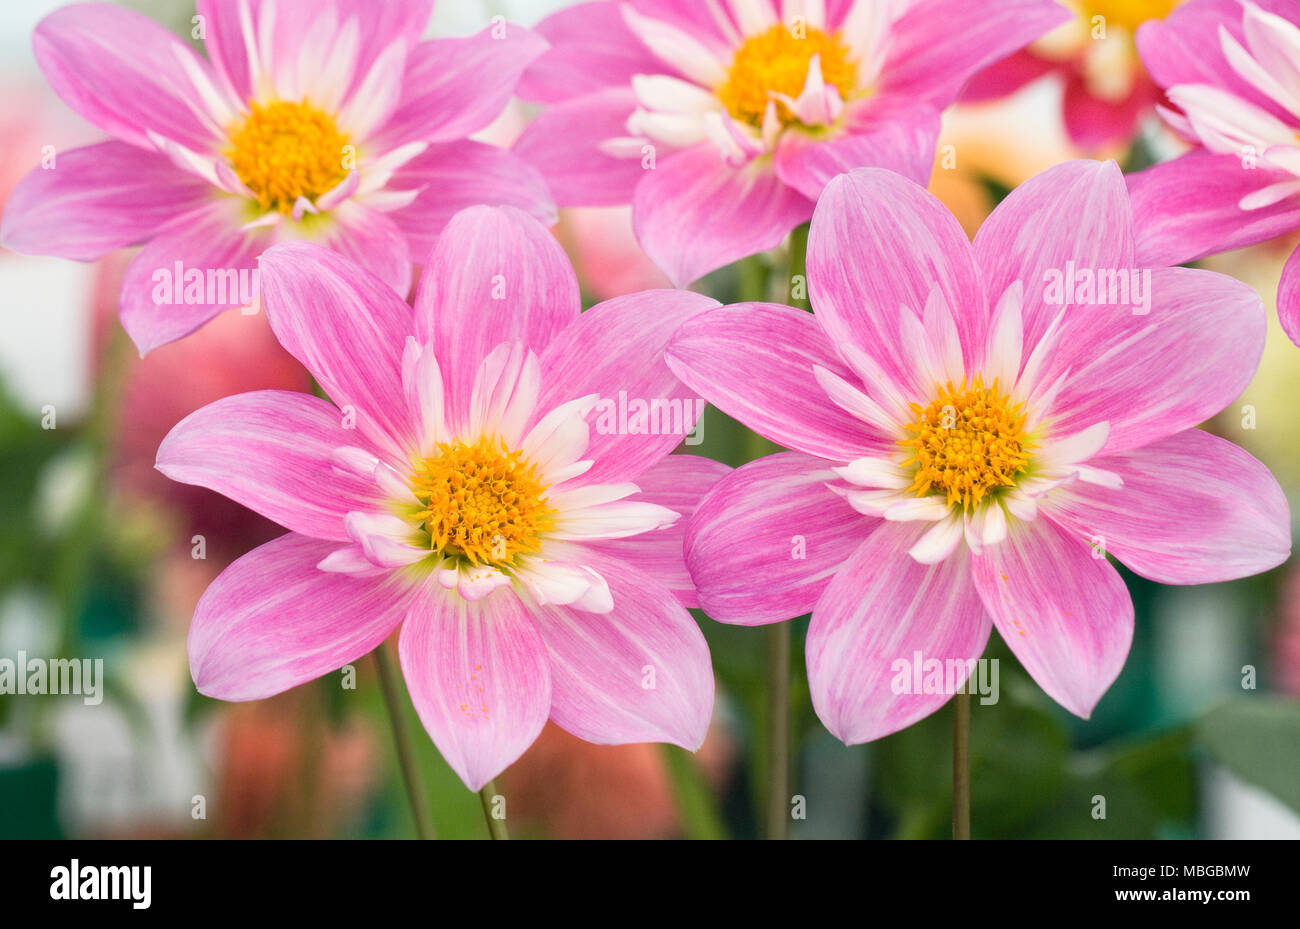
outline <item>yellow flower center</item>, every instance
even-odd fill
[[[1094,16],[1103,16],[1109,26],[1120,26],[1132,33],[1143,23],[1149,20],[1162,19],[1169,15],[1183,0],[1084,0],[1082,6],[1090,27]]]
[[[772,93],[779,93],[796,100],[804,89],[811,59],[819,55],[824,82],[833,86],[846,98],[856,90],[857,66],[850,58],[850,50],[837,34],[829,34],[818,29],[804,26],[793,28],[778,24],[763,33],[747,39],[736,53],[726,80],[717,90],[718,97],[733,117],[760,128]],[[783,123],[794,119],[787,105],[778,101],[778,111]]]
[[[520,451],[508,449],[500,439],[484,437],[471,446],[461,442],[438,444],[439,454],[422,462],[413,478],[413,490],[425,508],[418,513],[430,535],[432,549],[477,563],[509,568],[518,553],[540,551],[540,535],[552,527],[555,511],[546,504],[545,486],[534,465],[524,459]]]
[[[348,172],[344,166],[345,148],[349,143],[348,137],[339,130],[332,117],[307,103],[277,101],[263,105],[251,102],[249,116],[229,133],[230,147],[225,153],[239,178],[255,195],[263,209],[291,214],[299,196],[314,201],[346,179]]]
[[[912,455],[903,465],[916,467],[914,482],[908,490],[920,497],[938,490],[946,495],[948,505],[960,504],[969,513],[995,488],[1014,486],[1017,477],[1026,471],[1034,445],[1025,432],[1025,416],[1019,405],[1013,405],[1009,396],[1001,393],[997,381],[986,388],[980,375],[970,384],[964,383],[955,389],[951,382],[937,387],[937,396],[927,407],[911,404],[919,420],[905,428],[915,435],[898,443],[912,449]]]

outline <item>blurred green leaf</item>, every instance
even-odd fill
[[[21,409],[2,383],[0,383],[0,446],[5,452],[0,458],[0,481],[6,492],[0,495],[0,594],[19,582],[47,577],[51,561],[49,543],[35,531],[33,506],[41,476],[47,464],[69,446],[73,432],[63,429],[43,430],[31,411]]]
[[[1194,817],[1196,792],[1192,759],[1190,730],[1182,729],[1074,754],[1070,759],[1068,776],[1052,809],[1031,825],[1028,837],[1060,839],[1155,839],[1170,829],[1190,833]],[[1095,815],[1104,809],[1104,819]]]
[[[63,837],[57,816],[58,766],[54,759],[37,759],[9,767],[0,767],[0,840],[23,839],[58,839]]]
[[[1248,782],[1266,790],[1295,810],[1300,812],[1300,702],[1262,696],[1236,699],[1209,712],[1198,725],[1198,740],[1218,763]]]

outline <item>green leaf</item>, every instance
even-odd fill
[[[1300,702],[1263,696],[1236,699],[1209,712],[1200,722],[1197,733],[1199,741],[1217,762],[1244,780],[1268,791],[1296,811],[1300,811]]]

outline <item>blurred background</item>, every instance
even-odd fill
[[[105,689],[98,705],[76,696],[0,695],[0,837],[380,838],[414,836],[372,659],[269,701],[235,706],[198,696],[188,673],[185,634],[198,596],[229,562],[282,530],[213,493],[168,482],[152,469],[160,439],[189,412],[228,394],[260,389],[311,390],[307,374],[275,343],[262,317],[230,312],[191,337],[140,360],[123,346],[115,303],[127,253],[91,266],[0,252],[0,659],[28,656],[103,659]],[[1001,701],[975,708],[972,739],[974,837],[1300,838],[1300,569],[1287,565],[1267,575],[1208,588],[1165,588],[1125,573],[1137,610],[1137,633],[1125,670],[1088,723],[1060,710],[1023,672],[995,635],[986,657],[1001,658]],[[698,616],[712,647],[720,692],[711,736],[698,756],[662,746],[591,747],[552,726],[498,782],[515,836],[569,838],[756,837],[763,779],[764,636],[756,630],[723,626]],[[1079,20],[978,79],[946,119],[932,187],[973,233],[1008,189],[1053,164],[1075,157],[1108,157],[1131,171],[1181,151],[1153,115],[1159,93],[1144,75],[1132,45],[1131,28],[1174,4],[1118,0],[1107,39],[1095,42]],[[806,801],[794,838],[945,837],[950,823],[950,709],[879,743],[846,748],[819,726],[808,699],[800,648],[806,617],[795,631],[793,791]],[[55,2],[9,0],[0,6],[0,201],[50,144],[60,151],[98,138],[49,92],[30,53],[30,32]],[[1263,364],[1248,392],[1207,428],[1243,445],[1272,468],[1295,506],[1300,502],[1300,355],[1274,323]],[[626,209],[565,210],[557,233],[577,266],[588,303],[667,283],[639,252]],[[444,764],[410,711],[439,837],[486,837],[479,801]],[[498,13],[529,26],[563,2],[443,0],[430,35],[471,34]],[[1256,286],[1271,309],[1283,262],[1296,243],[1278,241],[1203,263]],[[739,427],[710,410],[702,445],[688,450],[740,465],[752,444]],[[128,4],[188,35],[192,6],[187,0],[133,0]],[[518,103],[484,138],[507,145],[527,121],[529,109]],[[699,285],[727,303],[743,284],[726,270]],[[760,268],[778,295],[786,259],[775,253]],[[1022,87],[1006,75],[1027,73],[1039,75]],[[1106,798],[1105,819],[1094,817],[1098,796]]]

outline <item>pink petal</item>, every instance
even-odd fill
[[[616,157],[605,152],[602,147],[608,140],[628,137],[627,121],[638,105],[631,87],[616,87],[547,108],[534,119],[515,144],[514,152],[542,173],[561,206],[613,206],[631,203],[637,185],[647,174],[644,157]],[[669,154],[646,141],[646,152],[661,160]]]
[[[336,123],[353,138],[364,139],[374,145],[378,128],[385,125],[398,113],[403,101],[403,94],[410,86],[405,84],[411,52],[402,43],[394,43],[382,51],[366,70],[357,72],[351,90],[342,94],[337,105]],[[310,86],[310,78],[299,63],[297,84]],[[338,53],[332,50],[330,57]],[[328,69],[333,63],[324,65]]]
[[[1243,23],[1244,7],[1240,0],[1198,0],[1194,3],[1183,3],[1166,18],[1149,20],[1138,29],[1136,40],[1143,65],[1158,85],[1165,89],[1181,84],[1207,84],[1223,88],[1281,118],[1285,113],[1270,98],[1241,77],[1226,61],[1219,35],[1220,27],[1225,28],[1238,42],[1245,43]],[[1295,6],[1290,0],[1251,0],[1259,7],[1295,21]]]
[[[551,342],[541,356],[543,389],[537,408],[548,411],[568,401],[591,395],[599,397],[598,407],[589,414],[590,441],[584,458],[595,461],[593,468],[574,480],[574,486],[632,481],[679,446],[693,428],[703,403],[677,379],[664,361],[664,352],[674,333],[685,321],[718,305],[714,299],[695,293],[665,290],[644,292],[610,300],[585,312]],[[638,417],[638,402],[647,410]]]
[[[333,15],[336,23],[342,4],[334,3],[310,5],[298,0],[196,0],[196,13],[203,17],[205,46],[214,68],[221,76],[224,83],[240,101],[253,100],[258,90],[254,83],[256,76],[248,58],[248,45],[259,43],[263,34],[269,33],[272,47],[268,52],[273,61],[264,63],[283,70],[296,72],[303,41],[311,32],[311,26],[322,15]],[[241,8],[248,10],[252,33],[246,36],[241,17]],[[262,27],[263,18],[271,19],[268,27]]]
[[[455,214],[473,205],[510,206],[522,210],[549,227],[557,221],[555,208],[545,181],[538,171],[510,152],[494,146],[468,140],[434,144],[396,172],[388,186],[395,190],[421,190],[413,203],[390,215],[410,243],[412,254],[422,260],[433,250],[439,236]]]
[[[41,21],[32,37],[36,59],[55,92],[84,119],[122,140],[145,149],[155,149],[147,134],[151,131],[201,153],[210,150],[218,143],[220,127],[215,124],[180,59],[186,57],[194,70],[210,76],[211,68],[172,33],[144,15],[106,3],[82,3],[59,8]]]
[[[390,457],[392,464],[406,464],[418,432],[411,420],[401,378],[401,357],[412,324],[410,309],[389,286],[348,259],[310,242],[293,242],[274,246],[261,257],[262,293],[268,319],[281,345],[310,371],[329,397],[345,414],[352,413],[356,429]]]
[[[350,664],[376,648],[404,618],[414,588],[391,574],[370,579],[320,571],[316,565],[338,548],[338,544],[290,533],[253,551],[234,562],[207,588],[196,609],[188,639],[191,674],[201,694],[228,701],[249,701],[267,698]]]
[[[685,530],[686,561],[699,591],[701,608],[717,621],[741,625],[758,625],[791,618],[810,612],[837,571],[878,522],[859,514],[825,485],[837,479],[826,461],[797,453],[781,453],[747,464],[720,480],[700,504]]]
[[[846,379],[854,378],[840,360],[825,333],[810,314],[791,307],[771,304],[743,304],[718,309],[698,316],[679,331],[668,348],[668,365],[680,378],[718,408],[770,440],[793,449],[842,463],[892,447],[892,441],[832,402],[815,380],[813,366],[820,366]]]
[[[763,159],[739,166],[726,162],[712,143],[705,143],[660,160],[655,170],[647,174],[637,186],[633,201],[636,233],[646,253],[676,286],[685,287],[708,273],[740,259],[777,247],[791,230],[811,217],[813,205],[809,199],[780,181]]]
[[[1281,277],[1277,299],[1277,307],[1280,321],[1284,330],[1293,343],[1300,345],[1300,256],[1300,251],[1294,251],[1286,262]]]
[[[911,102],[907,114],[899,113],[887,119],[876,119],[865,125],[848,127],[843,136],[825,141],[815,140],[797,133],[789,133],[783,137],[775,156],[775,167],[779,178],[811,199],[816,200],[834,177],[860,167],[886,168],[923,185],[927,184],[932,170],[940,126],[938,112],[925,105]]]
[[[585,547],[620,559],[636,567],[670,589],[685,607],[694,608],[699,606],[698,594],[686,566],[683,548],[686,526],[706,493],[720,480],[732,471],[728,466],[704,457],[688,454],[673,454],[637,476],[636,483],[642,492],[633,500],[660,505],[680,515],[672,526],[623,539],[583,543]]]
[[[51,256],[83,261],[94,261],[117,249],[143,243],[181,212],[188,212],[199,203],[209,189],[205,183],[176,169],[167,157],[120,142],[112,141],[59,153],[55,169],[35,169],[14,188],[6,202],[0,234],[6,248],[25,254]]]
[[[403,42],[412,47],[418,42],[431,16],[434,0],[386,0],[382,3],[364,0],[197,0],[197,11],[205,20],[206,46],[215,66],[242,100],[250,99],[254,92],[239,11],[241,4],[247,3],[256,29],[264,15],[273,17],[270,54],[273,68],[284,69],[296,66],[306,37],[312,34],[310,28],[322,15],[333,15],[340,26],[353,19],[360,33],[357,58],[353,68],[355,83],[362,81],[377,58],[394,42]]]
[[[630,0],[629,4],[640,13],[685,31],[716,54],[724,57],[735,47],[732,33],[734,20],[728,17],[724,9],[727,4],[711,3],[701,3],[696,0]]]
[[[974,240],[975,256],[992,300],[998,298],[1015,281],[1021,281],[1025,288],[1022,312],[1025,360],[1059,312],[1073,304],[1073,294],[1066,295],[1068,302],[1062,305],[1047,303],[1047,271],[1065,272],[1070,261],[1081,269],[1135,269],[1132,215],[1121,171],[1115,163],[1077,160],[1052,167],[1016,188],[987,219]],[[1085,309],[1075,306],[1071,313]]]
[[[334,469],[331,458],[334,450],[355,443],[355,433],[343,428],[339,411],[327,402],[308,395],[281,391],[263,391],[224,398],[197,411],[173,428],[158,449],[156,467],[174,481],[210,488],[297,533],[316,538],[347,541],[343,520],[350,510],[372,509],[378,493],[374,485]]]
[[[342,203],[329,214],[335,225],[322,238],[321,243],[374,275],[404,299],[410,294],[412,281],[412,254],[406,237],[394,218],[385,213],[351,199]]]
[[[1290,177],[1284,172],[1271,169],[1261,160],[1252,161],[1232,155],[1216,155],[1200,150],[1127,177],[1137,233],[1137,261],[1146,268],[1179,264],[1264,241],[1300,227],[1300,199],[1292,197],[1268,207],[1249,211],[1240,209],[1239,202],[1248,195]]]
[[[647,49],[626,25],[619,3],[598,0],[560,9],[535,26],[535,32],[548,42],[551,48],[533,63],[520,81],[517,93],[525,99],[557,104],[610,87],[627,87],[634,75],[659,73],[665,69],[663,63]]]
[[[389,0],[377,5],[371,0],[327,0],[337,4],[340,23],[355,19],[361,30],[361,42],[358,57],[358,83],[363,79],[371,63],[378,59],[389,46],[399,42],[414,46],[429,26],[435,4],[434,0]],[[295,0],[303,6],[309,15],[319,15],[321,4],[312,0]],[[279,5],[285,0],[274,0]]]
[[[1069,435],[1106,420],[1111,424],[1105,452],[1113,453],[1139,447],[1200,424],[1233,403],[1252,381],[1264,349],[1268,321],[1260,298],[1250,286],[1214,272],[1181,268],[1154,269],[1150,274],[1150,313],[1138,316],[1130,306],[1076,306],[1070,312],[1060,348],[1042,381],[1050,382],[1067,370],[1070,378],[1052,406],[1052,429],[1056,435]]]
[[[906,95],[936,103],[941,108],[952,102],[971,76],[1070,20],[1072,14],[1053,0],[1007,0],[991,5],[969,3],[965,0],[933,0],[913,4],[893,26],[888,56],[878,92]]]
[[[902,312],[921,315],[936,285],[955,316],[966,362],[982,357],[989,313],[983,285],[976,270],[970,243],[956,218],[935,197],[917,185],[887,170],[868,168],[855,170],[832,181],[819,202],[811,229],[808,248],[809,288],[817,318],[834,343],[846,342],[866,352],[901,383],[909,383],[913,362],[900,338]]]
[[[1132,641],[1134,616],[1132,602],[1119,573],[1089,547],[1088,540],[1058,528],[1046,519],[1016,525],[1006,540],[972,559],[973,575],[980,597],[1007,645],[1048,695],[1076,715],[1086,719],[1121,671]]]
[[[502,34],[497,36],[498,26],[491,25],[471,37],[439,39],[422,43],[411,52],[403,82],[404,92],[400,106],[378,134],[375,143],[381,149],[395,148],[411,141],[449,141],[462,139],[488,126],[501,114],[513,95],[515,85],[524,71],[546,51],[548,45],[540,36],[512,24],[502,24]]]
[[[938,710],[953,693],[943,686],[928,694],[923,680],[905,688],[899,670],[913,667],[919,651],[921,661],[966,662],[982,655],[991,629],[989,619],[971,583],[968,557],[962,555],[931,566],[921,565],[906,554],[918,535],[916,528],[883,523],[852,553],[814,606],[806,644],[808,679],[814,708],[825,726],[847,745],[867,742],[900,730]],[[953,674],[953,690],[966,679],[964,674]]]
[[[1072,75],[1066,87],[1063,105],[1067,129],[1072,142],[1086,151],[1094,152],[1110,146],[1129,143],[1138,132],[1143,119],[1150,115],[1161,94],[1145,74],[1137,74],[1133,89],[1125,99],[1116,101],[1096,97],[1089,91],[1084,75],[1080,72]]]
[[[225,309],[247,305],[244,298],[250,295],[255,299],[258,291],[255,273],[257,255],[269,244],[271,234],[266,230],[241,230],[242,202],[235,198],[224,197],[182,214],[159,230],[125,270],[120,301],[121,322],[143,356],[156,348],[189,335]],[[183,281],[195,271],[203,280],[201,291],[187,292]]]
[[[399,644],[401,664],[413,704],[440,753],[470,789],[477,791],[503,771],[536,739],[547,719],[551,703],[551,678],[545,645],[528,613],[512,590],[503,587],[481,601],[469,602],[431,582],[423,587],[403,624]]]
[[[381,4],[376,4],[371,0],[326,0],[337,5],[339,20],[342,24],[354,19],[360,27],[361,37],[357,63],[358,83],[362,82],[370,66],[393,43],[417,44],[429,25],[435,4],[434,0],[386,0]],[[301,5],[308,16],[319,16],[322,4],[313,0],[289,0]],[[289,34],[285,39],[292,41],[297,37]],[[284,0],[275,0],[277,5],[283,5]]]
[[[595,570],[608,583],[614,602],[613,612],[597,614],[566,607],[541,607],[534,611],[534,620],[549,652],[552,687],[550,717],[553,722],[585,741],[600,744],[668,742],[695,752],[703,743],[713,713],[714,681],[708,646],[695,621],[661,581],[642,565],[633,565],[588,546],[580,546],[582,553],[575,561]]]
[[[1208,584],[1238,579],[1270,570],[1289,558],[1291,547],[1290,511],[1285,495],[1268,469],[1244,450],[1218,437],[1193,428],[1136,450],[1092,460],[1089,464],[1119,474],[1125,483],[1119,490],[1077,482],[1052,494],[1049,515],[1073,534],[1091,540],[1100,538],[1106,550],[1140,575],[1165,584]]]
[[[478,206],[461,212],[448,224],[426,264],[415,303],[416,336],[422,341],[432,342],[446,385],[449,407],[466,416],[479,363],[502,342],[519,342],[539,354],[581,311],[577,279],[565,253],[551,234],[533,218],[513,208]]]
[[[960,101],[974,103],[994,100],[1009,96],[1028,84],[1054,71],[1059,67],[1058,63],[1038,55],[1027,48],[1016,52],[980,71],[967,83],[960,96]]]

